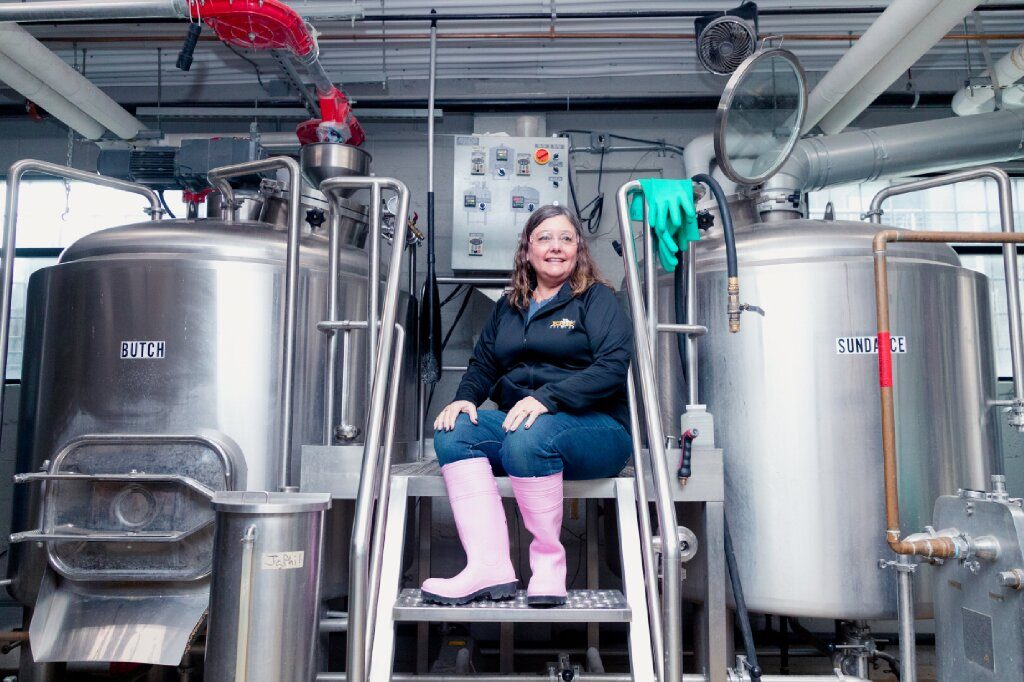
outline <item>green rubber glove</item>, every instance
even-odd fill
[[[658,238],[659,256],[665,271],[673,272],[678,263],[677,253],[687,248],[689,242],[699,240],[700,236],[697,226],[696,213],[693,197],[693,185],[691,180],[650,178],[639,180],[648,205],[648,223]],[[630,213],[632,220],[643,220],[643,205],[639,194],[634,195]]]

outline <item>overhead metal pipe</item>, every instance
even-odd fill
[[[553,18],[551,12],[522,12],[518,13],[450,13],[438,14],[433,17],[429,14],[365,14],[361,20],[376,23],[409,22],[428,22],[435,18],[441,22],[462,21],[510,21],[533,20],[549,21]],[[556,20],[616,19],[621,20],[647,18],[695,18],[707,14],[707,10],[626,10],[595,12],[558,12]],[[887,5],[853,7],[837,4],[837,6],[758,8],[758,16],[817,16],[871,14],[880,14],[886,9]],[[1024,10],[1019,3],[996,3],[982,5],[975,11],[984,12],[1017,11]]]
[[[955,117],[803,139],[795,147],[793,152],[777,174],[765,182],[763,191],[798,194],[836,185],[896,176],[940,171],[972,165],[1001,162],[1024,157],[1024,111],[1001,111],[960,118]]]
[[[189,13],[187,0],[39,0],[31,2],[12,2],[0,3],[0,21],[25,23],[36,22],[67,22],[91,20],[169,19],[187,18]]]

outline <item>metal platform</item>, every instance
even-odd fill
[[[449,606],[424,602],[418,589],[403,589],[396,601],[393,611],[394,621],[446,622],[631,622],[631,610],[624,595],[618,590],[569,590],[565,606],[547,608],[528,607],[525,590],[519,590],[514,599],[503,601],[480,600],[465,605]]]
[[[358,490],[359,468],[362,458],[362,446],[303,446],[302,451],[302,468],[301,491],[306,492],[327,492],[337,499],[355,499]],[[722,450],[709,448],[694,448],[692,455],[692,475],[686,486],[674,486],[674,499],[679,502],[724,502],[723,467]],[[428,443],[428,459],[392,465],[391,476],[407,478],[409,494],[416,497],[447,497],[439,466]],[[615,480],[633,477],[633,467],[626,467],[618,477],[586,481],[566,481],[564,485],[564,497],[574,499],[613,499],[616,495]],[[499,492],[504,497],[514,497],[508,477],[497,477]],[[671,463],[679,462],[679,449],[670,449],[665,452]],[[648,479],[647,484],[649,500],[654,498],[653,483]]]

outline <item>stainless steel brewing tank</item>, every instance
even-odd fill
[[[184,434],[200,431],[218,433],[237,444],[246,458],[245,490],[274,490],[278,487],[281,364],[286,233],[261,223],[179,220],[134,224],[93,233],[66,249],[57,265],[37,272],[31,279],[18,471],[34,471],[71,439],[87,434],[125,433]],[[293,480],[299,481],[300,445],[324,443],[324,397],[327,339],[314,326],[327,315],[327,238],[306,232],[301,241],[295,381]],[[341,250],[339,297],[342,319],[365,320],[367,251],[346,247]],[[339,361],[339,388],[342,363],[347,365],[354,398],[348,402],[348,419],[360,425],[365,420],[368,372],[364,331],[353,331],[350,356]],[[398,441],[414,441],[415,379],[412,356],[408,352],[398,422]],[[15,590],[30,604],[39,576],[33,569],[24,577],[18,569]],[[410,312],[404,294],[399,316],[408,329]],[[15,531],[30,527],[36,519],[24,518]],[[347,553],[336,562],[341,571],[347,564]]]
[[[854,222],[795,220],[739,228],[736,235],[742,301],[762,307],[766,314],[744,313],[739,334],[728,333],[725,256],[722,238],[704,240],[698,245],[697,323],[708,326],[708,335],[699,341],[699,398],[715,416],[717,444],[724,449],[728,515],[748,606],[755,611],[797,616],[864,619],[895,617],[896,600],[894,572],[877,569],[877,559],[895,557],[885,543],[877,356],[871,343],[876,331],[871,238],[880,227]],[[961,267],[954,251],[946,245],[899,243],[889,245],[889,274],[892,335],[901,348],[893,357],[903,531],[916,532],[929,523],[935,498],[961,487],[983,489],[996,452],[995,430],[998,413],[987,405],[996,392],[987,277]],[[681,383],[669,380],[661,383],[665,424],[677,434],[685,400]],[[658,353],[664,376],[680,377],[674,337],[660,334]],[[659,281],[660,319],[672,320],[672,276],[663,274]],[[931,613],[931,588],[923,582],[929,572],[917,572],[918,617]]]

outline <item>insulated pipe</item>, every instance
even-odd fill
[[[714,133],[707,133],[691,139],[685,146],[683,154],[683,162],[685,175],[691,177],[699,173],[710,173],[712,162],[716,157],[714,138]]]
[[[8,170],[7,177],[6,207],[0,256],[2,263],[3,280],[0,286],[0,414],[3,414],[4,386],[6,375],[9,340],[10,316],[13,287],[13,269],[15,258],[18,207],[22,178],[27,173],[41,173],[61,178],[77,180],[141,195],[149,201],[148,212],[153,220],[159,220],[164,212],[157,193],[149,187],[116,179],[47,162],[28,159],[14,163]],[[0,421],[0,434],[2,434],[2,421]]]
[[[121,138],[127,140],[133,139],[146,127],[116,102],[21,27],[15,23],[0,23],[0,51],[24,69],[49,86],[76,107]]]
[[[811,130],[856,85],[889,53],[940,4],[943,0],[895,0],[885,10],[822,78],[810,94],[801,135]]]
[[[86,139],[97,140],[107,132],[105,128],[51,88],[12,60],[0,54],[0,79],[27,99],[31,100]]]
[[[886,540],[892,550],[898,554],[915,554],[920,556],[940,558],[957,558],[967,549],[965,541],[957,537],[932,534],[901,538],[897,468],[896,435],[890,327],[889,298],[887,275],[887,245],[891,242],[999,243],[1010,245],[1011,254],[1015,251],[1013,245],[1024,243],[1024,234],[1013,232],[1012,202],[1009,179],[1005,172],[995,168],[985,168],[907,184],[915,189],[938,186],[975,178],[990,177],[997,181],[1000,191],[1001,217],[1005,220],[1002,233],[976,232],[946,232],[882,230],[873,239],[878,355],[885,496]],[[1019,304],[1011,309],[1011,330],[1018,328],[1015,338],[1020,342],[1020,311]],[[1023,405],[1017,402],[1015,416],[1020,417]],[[1007,280],[1011,269],[1007,260]],[[1015,366],[1015,387],[1018,372]],[[1017,281],[1015,277],[1012,281],[1016,288]]]
[[[282,344],[281,387],[282,417],[279,447],[280,455],[279,485],[283,490],[291,486],[291,469],[294,402],[294,379],[297,336],[297,308],[300,244],[302,220],[301,215],[301,169],[297,161],[289,157],[272,157],[270,158],[222,167],[210,171],[207,176],[210,184],[221,193],[228,208],[228,221],[234,220],[236,209],[233,189],[228,181],[229,178],[283,169],[288,173],[289,206],[285,283],[284,326]]]
[[[978,4],[978,0],[944,0],[920,22],[884,57],[820,120],[819,124],[824,133],[833,134],[840,132],[858,116],[881,94],[934,45],[939,41]]]
[[[955,117],[858,131],[801,140],[777,174],[765,182],[764,191],[802,193],[836,185],[908,174],[935,172],[963,166],[1000,162],[1024,157],[1024,111],[1001,111],[960,118]]]
[[[1001,58],[995,63],[992,71],[986,69],[980,76],[991,78],[991,84],[976,86],[966,86],[955,94],[952,101],[952,110],[959,116],[971,115],[995,110],[995,87],[1006,88],[1024,77],[1024,43],[1022,43]]]

